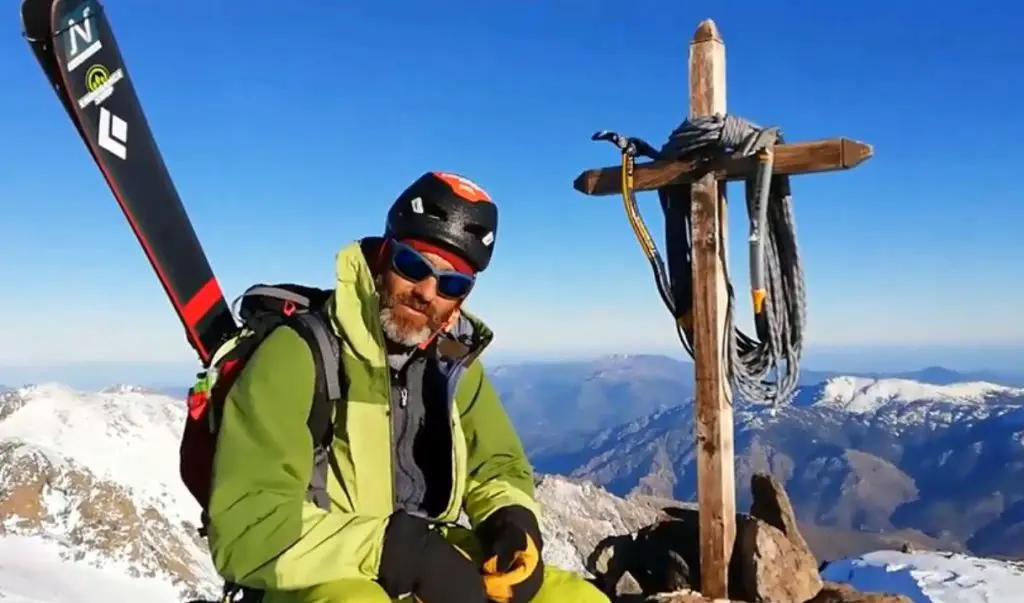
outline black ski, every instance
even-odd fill
[[[103,8],[96,0],[22,0],[21,11],[24,34],[49,81],[106,180],[184,326],[188,340],[205,366],[219,343],[238,328],[228,304],[197,237],[151,133]]]

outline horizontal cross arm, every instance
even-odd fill
[[[869,144],[842,137],[774,146],[774,173],[792,175],[850,169],[861,164],[873,155],[873,147]],[[634,187],[636,191],[649,191],[668,185],[692,182],[702,174],[692,174],[694,167],[694,161],[662,160],[634,164]],[[621,167],[615,166],[586,170],[576,177],[573,185],[576,190],[585,194],[598,196],[616,194],[621,191]],[[757,161],[756,155],[738,158],[726,157],[713,164],[718,180],[741,180],[753,175]]]

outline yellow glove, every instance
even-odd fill
[[[541,552],[543,544],[536,519],[532,512],[520,506],[510,506],[498,510],[476,529],[485,553],[481,570],[488,599],[497,603],[526,603],[531,600],[541,586],[543,575],[543,565]]]
[[[512,603],[515,597],[514,587],[523,584],[533,576],[540,564],[540,554],[530,535],[524,534],[526,543],[523,550],[515,550],[509,563],[503,563],[498,554],[487,559],[483,565],[484,583],[488,598],[498,603]]]

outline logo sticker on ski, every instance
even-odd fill
[[[110,112],[106,107],[100,106],[98,137],[98,145],[112,154],[123,160],[126,160],[127,124],[124,120]]]
[[[63,33],[67,50],[67,73],[72,72],[102,48],[102,43],[96,36],[96,31],[94,27],[95,20],[90,18],[92,6],[87,3],[78,14],[72,13],[67,14],[66,28]]]
[[[100,104],[113,93],[115,84],[123,78],[123,71],[120,67],[111,74],[104,65],[97,63],[89,67],[85,74],[85,82],[86,88],[89,92],[77,100],[78,108],[84,108],[91,103]]]

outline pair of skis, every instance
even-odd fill
[[[203,366],[207,366],[218,345],[238,329],[233,315],[193,228],[152,135],[103,8],[96,0],[22,0],[21,11],[24,35],[50,83],[107,182],[162,285],[184,327],[189,344],[194,348]]]

